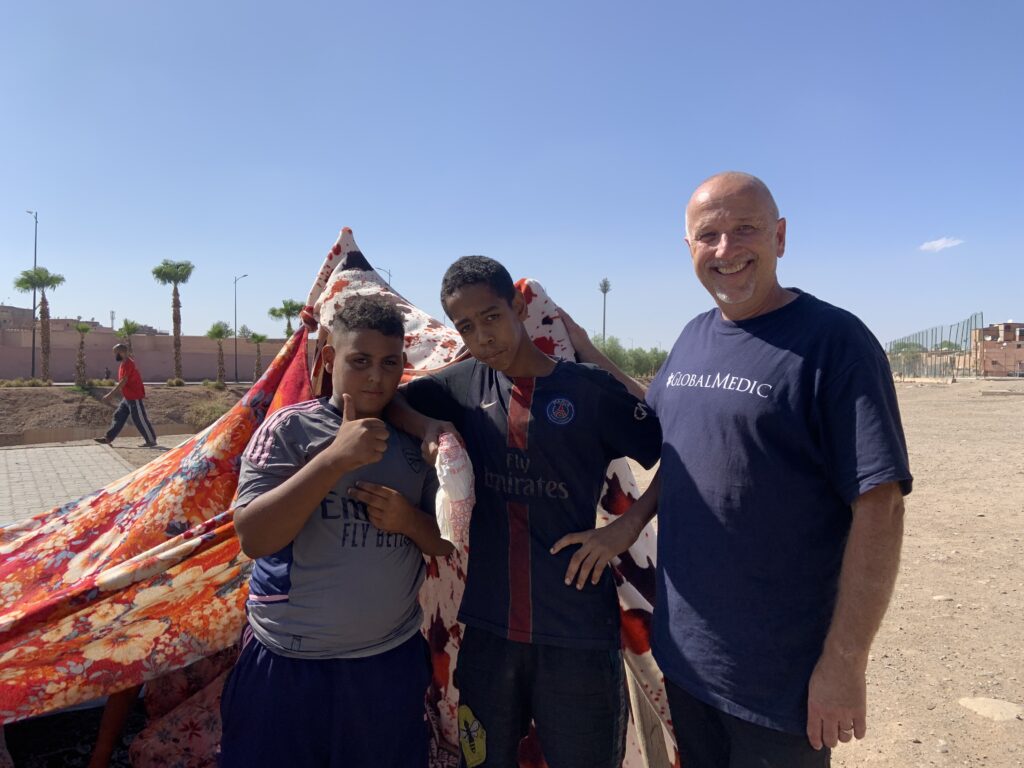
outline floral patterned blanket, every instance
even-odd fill
[[[246,395],[212,426],[136,471],[98,491],[0,531],[0,722],[10,722],[86,701],[148,681],[147,707],[153,721],[131,746],[134,766],[214,766],[219,733],[219,694],[224,675],[223,665],[202,661],[233,645],[243,624],[249,562],[240,550],[228,509],[236,488],[240,456],[257,426],[275,409],[330,390],[317,355],[311,371],[307,363],[307,334],[316,330],[320,349],[335,311],[351,295],[373,293],[389,297],[406,317],[406,349],[412,377],[457,361],[462,345],[457,333],[404,300],[371,268],[346,227],[328,253],[310,291],[302,317],[304,323]],[[462,631],[455,617],[465,577],[465,551],[431,561],[421,596],[425,617],[423,630],[433,650],[433,679],[427,709],[434,731],[431,766],[441,768],[458,765],[457,691],[452,678]],[[634,685],[634,703],[643,698],[664,724],[669,721],[662,680],[649,650],[649,620],[653,600],[655,533],[649,528],[616,566],[626,660]],[[528,300],[527,327],[536,344],[550,355],[572,359],[574,353],[556,307],[537,282],[525,279],[516,285]],[[598,514],[600,526],[623,512],[638,492],[627,462],[620,460],[610,464]],[[631,722],[626,767],[646,765],[645,749]],[[521,766],[544,766],[535,739],[526,739],[521,750]],[[654,740],[669,738],[669,730],[655,729]]]

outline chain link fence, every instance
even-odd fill
[[[977,312],[962,321],[945,326],[936,326],[889,342],[885,347],[893,373],[898,378],[920,378],[975,377],[980,374],[980,331],[984,326],[983,313]]]

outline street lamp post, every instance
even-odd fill
[[[606,301],[608,292],[611,290],[611,283],[606,277],[599,282],[599,289],[603,295],[602,318],[602,343],[606,342],[606,335],[605,331],[606,327]]]
[[[234,325],[233,329],[234,343],[234,380],[237,385],[238,382],[238,371],[237,348],[237,285],[238,281],[248,276],[244,273],[243,275],[234,277]]]
[[[385,272],[387,275],[387,284],[390,289],[391,286],[391,280],[392,274],[390,270],[381,266],[377,266],[376,269],[381,272]]]
[[[32,347],[31,358],[31,378],[35,379],[35,370],[36,328],[36,291],[33,287],[32,298],[32,339],[31,343]],[[38,211],[25,210],[34,217],[34,240],[33,263],[33,269],[36,269],[37,265],[38,227]]]

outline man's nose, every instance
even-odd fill
[[[716,255],[720,258],[727,254],[732,244],[731,238],[727,234],[723,232],[719,236],[716,246]]]

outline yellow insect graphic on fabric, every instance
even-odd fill
[[[486,759],[486,730],[468,706],[460,705],[458,709],[459,735],[462,752],[468,768],[475,768],[483,764]]]

